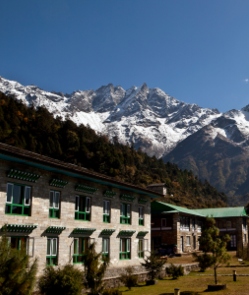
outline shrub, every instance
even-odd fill
[[[80,295],[82,291],[83,287],[83,272],[71,265],[68,264],[63,267],[59,267],[55,269],[55,268],[51,266],[44,269],[44,273],[40,278],[38,282],[38,287],[41,294],[48,295],[53,295],[57,294],[64,295]]]
[[[29,261],[29,257],[24,250],[20,250],[12,249],[9,244],[7,239],[4,235],[0,240],[0,295],[28,295],[32,294],[34,287],[36,278],[37,268],[37,261],[36,258],[32,265]]]
[[[125,268],[125,272],[120,276],[120,280],[130,291],[131,289],[131,287],[133,287],[137,285],[137,275],[132,274],[134,273],[134,268],[130,266],[129,266]]]
[[[182,266],[181,265],[177,266],[171,263],[170,267],[166,268],[166,274],[167,274],[173,278],[171,279],[178,279],[179,276],[183,276],[184,274],[184,270]]]
[[[195,253],[193,253],[193,256],[196,262],[198,262],[200,268],[200,272],[205,272],[207,268],[210,268],[208,267],[212,266],[213,260],[211,256],[206,253],[201,254],[203,255],[198,255]]]
[[[141,263],[141,265],[145,267],[146,271],[147,269],[148,271],[149,282],[153,282],[159,275],[165,262],[161,259],[154,253],[153,252],[149,254],[151,255],[144,258],[144,263]]]

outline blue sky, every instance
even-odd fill
[[[45,90],[70,93],[76,90],[96,89],[110,83],[127,89],[134,85],[140,86],[145,82],[150,87],[158,87],[167,93],[182,101],[189,103],[196,103],[202,107],[217,108],[222,112],[241,108],[249,103],[249,0],[83,0],[0,0],[1,17],[0,22],[0,76],[17,81],[25,85],[34,84]]]

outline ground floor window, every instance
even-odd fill
[[[54,265],[58,265],[58,238],[47,238],[47,249],[46,264],[49,265],[53,266]]]
[[[82,237],[78,238],[74,238],[74,242],[73,261],[74,264],[80,263],[84,263],[85,257],[85,253],[89,243],[89,238],[87,237]]]
[[[106,258],[109,258],[109,242],[110,242],[109,238],[103,238],[102,241],[102,256]]]
[[[131,259],[131,254],[130,250],[131,240],[130,238],[121,238],[120,241],[120,259]]]
[[[230,238],[230,247],[232,248],[236,248],[237,244],[236,246],[236,235],[231,235]]]
[[[138,257],[140,258],[144,258],[144,239],[139,239],[138,244]]]
[[[9,243],[12,249],[23,250],[25,250],[26,252],[27,246],[27,237],[21,236],[23,237],[8,237]]]

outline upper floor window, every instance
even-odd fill
[[[50,191],[50,195],[49,212],[49,217],[52,218],[60,218],[60,193],[61,192],[52,190]]]
[[[183,230],[188,230],[189,232],[190,228],[190,217],[188,216],[180,216],[180,229]]]
[[[31,215],[31,187],[29,186],[17,184],[9,183],[7,185],[7,196],[5,213],[8,214],[15,214],[29,216]]]
[[[108,200],[104,200],[103,203],[103,222],[110,223],[110,201]]]
[[[49,265],[58,265],[58,238],[47,238],[47,247],[46,264]]]
[[[85,196],[76,196],[75,203],[75,219],[80,220],[90,221],[91,205],[90,198]]]
[[[127,224],[131,224],[131,206],[130,204],[122,203],[121,202],[120,213],[120,223]]]
[[[139,225],[144,225],[144,207],[138,207],[139,217]]]
[[[79,263],[84,263],[85,256],[85,252],[88,246],[89,240],[89,238],[87,237],[80,237],[78,238],[74,238],[73,262],[74,264]]]

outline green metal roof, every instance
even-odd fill
[[[205,217],[205,215],[194,210],[179,206],[173,205],[171,204],[158,201],[156,201],[151,203],[151,213],[153,214],[162,213],[160,214],[177,213],[181,213],[198,216]]]
[[[242,206],[240,207],[231,207],[213,208],[197,209],[193,209],[193,211],[195,211],[205,216],[206,217],[222,218],[229,217],[249,217],[246,212],[245,208]]]

